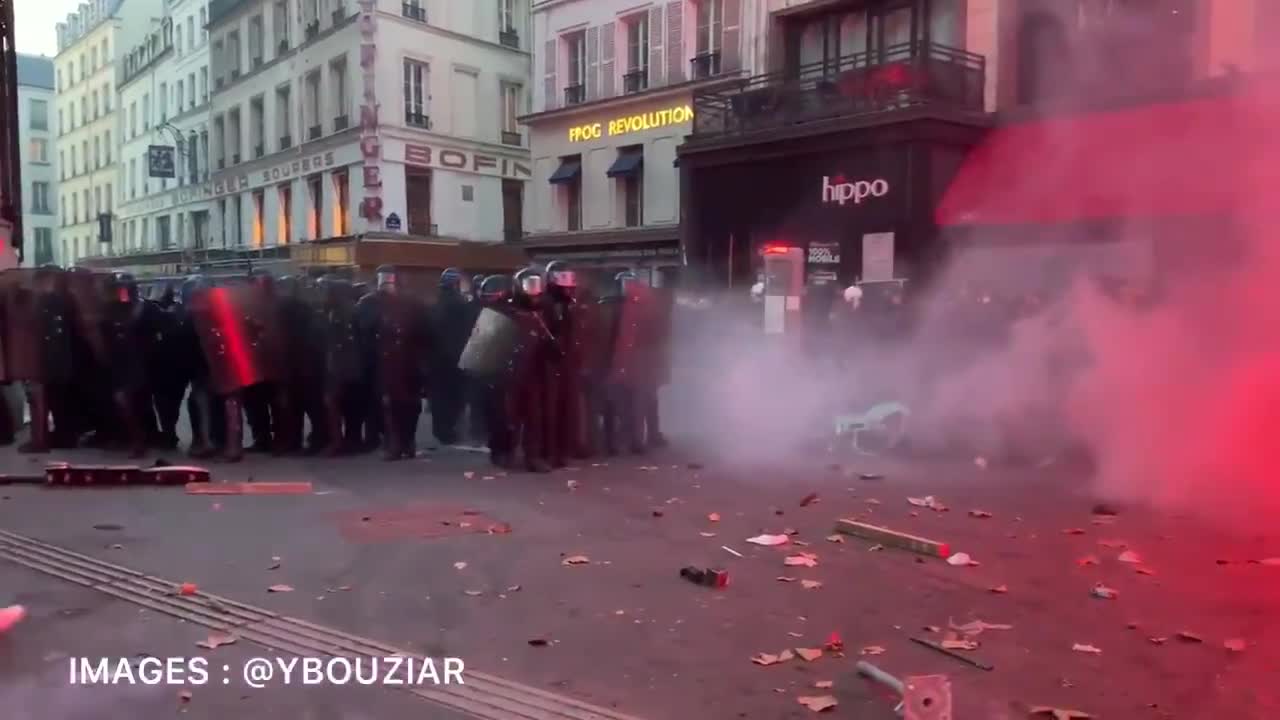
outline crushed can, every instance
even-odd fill
[[[726,570],[715,568],[700,568],[690,566],[680,569],[680,576],[695,584],[716,588],[723,588],[728,585],[729,577]]]

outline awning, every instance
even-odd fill
[[[935,216],[939,226],[1035,225],[1117,219],[1184,218],[1235,214],[1260,186],[1260,175],[1273,176],[1277,171],[1261,158],[1276,144],[1268,140],[1280,124],[1280,97],[1272,91],[1243,88],[1233,95],[1105,112],[1095,112],[1015,124],[996,129],[969,154],[939,203]]]
[[[580,174],[581,170],[581,161],[576,159],[563,159],[555,172],[549,177],[548,182],[554,184],[567,183],[576,180]]]
[[[640,149],[629,149],[620,152],[614,162],[607,171],[607,176],[612,178],[632,176],[639,172],[643,165],[643,151]]]

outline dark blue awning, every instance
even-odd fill
[[[607,172],[607,176],[612,178],[619,177],[626,177],[634,175],[639,172],[643,165],[643,151],[639,149],[628,150],[620,151],[618,156]]]
[[[577,179],[581,171],[581,160],[574,158],[572,159],[562,159],[560,164],[556,171],[549,177],[548,181],[553,184],[558,184],[571,182]]]

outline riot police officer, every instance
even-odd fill
[[[468,301],[462,290],[463,275],[457,268],[448,268],[441,274],[438,299],[432,311],[432,326],[435,339],[430,402],[432,433],[442,445],[454,445],[460,440],[458,426],[467,398],[467,376],[458,366],[458,361],[470,335],[476,314],[475,306]]]
[[[553,366],[560,359],[560,351],[544,319],[545,280],[541,274],[531,268],[525,268],[515,274],[512,307],[520,338],[509,387],[511,395],[512,424],[516,429],[527,470],[540,473],[549,472],[551,468],[548,458],[547,435],[547,413],[550,402],[549,388]]]
[[[117,416],[123,426],[126,445],[131,457],[141,457],[146,453],[149,429],[155,424],[146,368],[148,351],[157,323],[154,313],[159,312],[155,306],[139,297],[138,286],[132,275],[125,273],[115,273],[110,279],[107,289],[109,294],[102,317],[102,333],[108,356],[108,377]]]
[[[287,396],[283,393],[279,383],[284,357],[282,332],[277,324],[280,313],[280,304],[273,276],[266,270],[254,269],[249,272],[250,290],[243,307],[245,336],[254,362],[262,374],[258,381],[243,390],[244,413],[253,437],[249,452],[273,452],[277,427],[294,409],[286,406]]]
[[[362,369],[360,349],[357,342],[354,312],[356,300],[350,281],[334,276],[325,276],[318,282],[323,304],[321,318],[321,335],[324,373],[323,388],[325,436],[329,443],[324,451],[327,456],[335,456],[344,452],[354,452],[360,450],[362,421],[367,400],[359,395]]]
[[[414,457],[416,453],[416,432],[421,410],[421,401],[426,388],[426,365],[431,347],[429,320],[424,307],[402,290],[400,277],[395,267],[383,265],[377,269],[377,290],[359,301],[356,317],[367,325],[363,334],[371,341],[374,353],[373,377],[383,421],[384,443],[384,460],[395,460]]]
[[[547,455],[550,465],[555,468],[565,467],[569,456],[580,457],[585,454],[580,447],[582,428],[581,413],[582,403],[581,356],[578,309],[576,305],[577,275],[561,261],[553,261],[546,266],[547,293],[542,309],[543,317],[556,346],[555,352],[550,354],[547,375],[547,399],[545,417]]]

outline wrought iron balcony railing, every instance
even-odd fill
[[[882,113],[923,105],[981,112],[984,103],[985,57],[948,46],[914,41],[871,52],[863,52],[754,77],[694,94],[693,140],[779,128],[811,122]]]
[[[647,87],[647,77],[648,73],[646,68],[640,68],[629,72],[623,75],[623,85],[624,93],[629,94],[644,91]]]
[[[586,95],[586,87],[584,83],[567,85],[564,89],[564,102],[566,106],[580,104],[585,101]]]

